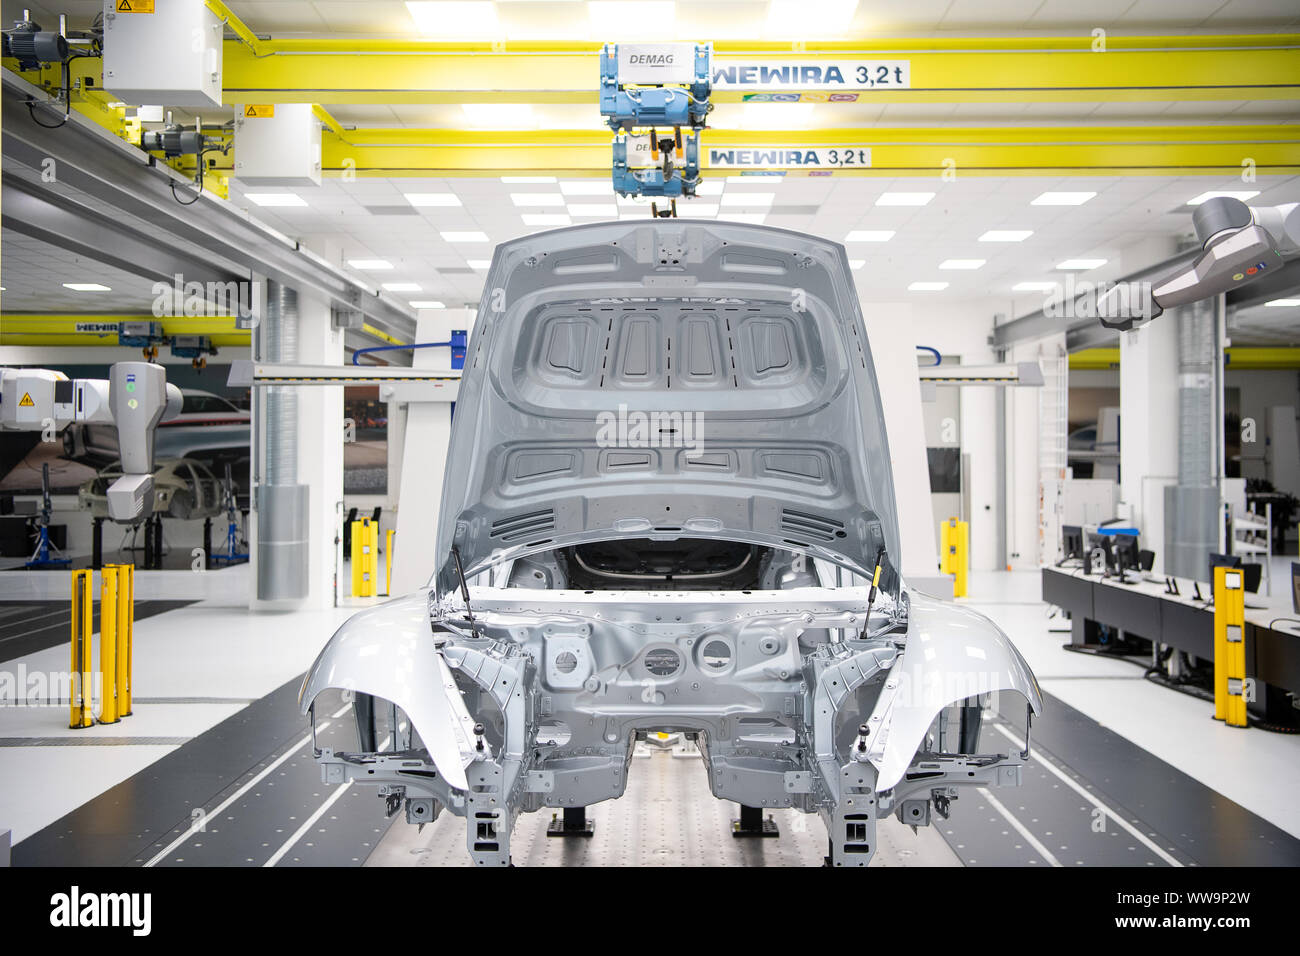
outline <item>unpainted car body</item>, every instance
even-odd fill
[[[213,517],[222,511],[222,490],[218,481],[201,462],[185,458],[158,459],[153,474],[154,500],[152,514],[185,520]],[[115,462],[102,470],[93,478],[83,483],[78,491],[78,507],[95,517],[108,518],[107,488],[123,474],[119,463]]]
[[[250,444],[250,412],[213,393],[195,389],[182,389],[182,413],[158,426],[155,436],[155,454],[165,457],[210,457],[210,453],[236,449],[246,455]],[[118,458],[118,440],[115,425],[76,423],[65,428],[63,434],[65,457],[107,463]]]
[[[1038,713],[1043,705],[1036,681],[1016,648],[988,618],[908,589],[898,572],[901,551],[888,443],[866,332],[843,247],[810,236],[752,225],[661,220],[574,226],[499,246],[469,347],[450,443],[437,536],[439,561],[429,588],[353,616],[330,640],[304,681],[299,703],[308,714],[326,689],[340,689],[357,703],[357,751],[317,750],[326,780],[378,783],[390,811],[424,823],[444,809],[466,819],[468,852],[478,865],[509,864],[511,831],[518,813],[591,805],[623,794],[636,740],[653,731],[682,732],[697,743],[714,796],[753,807],[791,807],[820,815],[828,828],[831,865],[867,865],[875,851],[875,821],[886,812],[918,825],[947,810],[959,786],[1018,784],[1023,755],[979,752],[980,696],[1014,690]]]

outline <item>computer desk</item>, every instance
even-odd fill
[[[1085,575],[1082,568],[1043,568],[1042,573],[1042,599],[1065,610],[1071,617],[1071,645],[1079,648],[1100,647],[1099,630],[1103,626],[1123,631],[1125,636],[1160,643],[1211,663],[1214,658],[1214,609],[1208,602],[1212,592],[1202,583],[1200,592],[1205,601],[1194,600],[1192,582],[1178,578],[1179,595],[1168,594],[1163,581],[1138,580],[1128,584],[1097,574]],[[1283,703],[1279,691],[1300,695],[1300,624],[1288,623],[1300,617],[1292,611],[1289,598],[1248,595],[1248,602],[1268,605],[1263,608],[1245,608],[1246,675],[1271,690],[1257,694],[1258,710],[1263,710],[1271,693],[1275,705]]]

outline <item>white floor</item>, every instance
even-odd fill
[[[142,700],[132,718],[114,725],[69,731],[67,706],[35,707],[0,706],[0,738],[57,739],[126,738],[121,746],[0,745],[0,831],[12,828],[15,843],[137,772],[306,669],[329,636],[356,608],[289,613],[253,613],[227,599],[205,602],[136,622],[134,695]],[[1226,728],[1212,720],[1210,704],[1148,683],[1134,665],[1063,651],[1068,634],[1050,631],[1046,606],[1040,602],[1038,572],[972,573],[968,603],[991,617],[1013,638],[1035,671],[1045,691],[1293,835],[1300,837],[1300,737]],[[35,675],[66,672],[68,649],[63,645],[0,666],[0,680],[31,682]]]
[[[1039,571],[972,573],[966,603],[992,618],[1013,639],[1038,677],[1041,688],[1099,723],[1294,836],[1300,837],[1300,804],[1293,796],[1300,791],[1300,735],[1283,735],[1255,729],[1241,730],[1212,720],[1213,705],[1143,680],[1140,669],[1125,661],[1103,659],[1064,650],[1070,634],[1048,631],[1061,622],[1049,619],[1041,595]]]
[[[5,706],[0,706],[0,738],[50,738],[76,741],[78,745],[0,746],[0,831],[10,829],[15,843],[120,782],[306,670],[329,637],[355,610],[342,609],[288,613],[255,613],[223,601],[209,601],[135,622],[133,696],[138,700],[132,717],[114,724],[69,730],[69,706],[13,706],[12,688],[52,687],[69,668],[66,643],[0,666],[0,681],[8,681]],[[88,741],[106,738],[129,738],[124,745],[94,745]],[[147,703],[158,698],[181,700]]]

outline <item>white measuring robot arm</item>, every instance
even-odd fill
[[[72,422],[113,424],[117,432],[122,474],[107,490],[110,517],[116,522],[131,525],[149,518],[153,504],[154,439],[157,425],[180,414],[183,395],[176,386],[168,383],[162,366],[146,362],[122,362],[111,366],[109,379],[69,379],[63,373],[48,369],[0,368],[0,430],[59,432]]]
[[[1122,283],[1111,288],[1098,301],[1098,310],[1103,326],[1125,330],[1159,315],[1166,309],[1207,299],[1276,272],[1288,260],[1300,257],[1300,202],[1253,208],[1232,197],[1215,197],[1198,206],[1193,215],[1193,226],[1203,250],[1192,262],[1153,282],[1148,292],[1135,293],[1130,284]]]

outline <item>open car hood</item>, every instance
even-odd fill
[[[882,544],[887,550],[885,587],[895,591],[900,552],[890,458],[874,369],[845,251],[841,245],[790,231],[752,225],[672,219],[592,224],[537,234],[497,246],[469,347],[454,416],[438,529],[439,562],[434,584],[440,596],[457,587],[454,545],[467,577],[508,558],[571,545],[617,538],[721,538],[804,552],[870,577]]]

